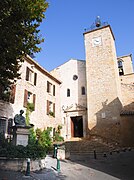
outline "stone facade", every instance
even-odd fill
[[[134,110],[134,72],[133,74],[125,75],[120,77],[121,81],[121,85],[122,99],[122,103],[124,107],[128,110]]]
[[[132,58],[132,56],[130,53],[129,55],[118,57],[117,60],[122,62],[123,74],[124,75],[132,74],[133,72]]]
[[[0,157],[0,169],[6,170],[5,169],[8,171],[8,170],[11,171],[17,171],[26,172],[27,166],[27,159],[21,159],[17,158],[11,159],[3,157]],[[30,163],[30,171],[35,171],[44,169],[46,167],[45,160],[46,159],[37,159],[35,160],[31,160]]]
[[[9,119],[14,117],[15,113],[19,113],[19,109],[24,109],[26,113],[26,102],[34,102],[35,108],[30,117],[30,122],[39,128],[50,127],[56,128],[58,125],[62,125],[62,136],[66,139],[77,137],[81,137],[96,136],[119,142],[123,144],[130,145],[134,144],[132,140],[134,123],[133,124],[134,110],[134,73],[132,63],[132,55],[128,55],[117,58],[115,44],[115,39],[110,25],[105,25],[96,28],[93,30],[85,32],[84,36],[86,60],[71,59],[49,73],[36,62],[28,56],[25,59],[20,70],[21,75],[21,79],[16,81],[16,85],[14,90],[15,94],[15,98],[12,104],[0,102],[0,109],[1,117]]]
[[[87,108],[86,110],[87,104],[87,99],[86,80],[85,61],[73,59],[72,59],[62,65],[51,71],[51,74],[61,80],[62,84],[61,85],[60,91],[61,109],[62,121],[64,138],[70,139],[71,137],[75,137],[76,135],[74,132],[76,128],[82,132],[80,135],[78,131],[77,137],[85,137],[86,135],[87,129]],[[81,131],[78,126],[82,126],[82,127]],[[76,125],[74,121],[78,122]],[[83,121],[81,122],[78,121]]]
[[[114,129],[115,124],[120,121],[120,112],[122,108],[121,99],[120,81],[119,76],[115,46],[114,41],[114,37],[111,29],[109,25],[84,33],[85,44],[86,58],[86,67],[87,83],[87,87],[88,95],[87,93],[88,119],[88,125],[90,133],[91,133],[107,137],[118,136],[117,128]],[[95,42],[99,39],[100,43],[98,44]],[[112,131],[110,130],[112,127]]]
[[[110,26],[106,25],[84,33],[85,46],[86,58],[86,66],[87,88],[87,97],[88,119],[88,126],[90,135],[95,135],[99,137],[105,138],[119,142],[123,145],[133,145],[132,136],[132,131],[129,130],[134,128],[133,120],[134,102],[134,75],[132,63],[132,56],[128,55],[117,58],[114,40],[114,36]],[[129,141],[125,143],[128,139]],[[131,123],[128,122],[131,121]]]
[[[1,105],[6,106],[5,111],[2,107],[1,112],[1,117],[5,117],[13,119],[15,114],[19,114],[19,111],[22,109],[26,112],[27,103],[33,103],[34,105],[34,111],[31,113],[30,118],[30,122],[32,125],[33,123],[35,128],[39,128],[43,129],[49,127],[57,128],[57,126],[61,124],[60,102],[59,98],[60,94],[60,86],[61,82],[44,69],[35,61],[31,58],[32,57],[27,56],[22,64],[20,71],[21,77],[16,83],[15,86],[15,90],[14,92],[15,94],[13,103],[5,103],[1,101]]]

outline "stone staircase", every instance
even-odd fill
[[[105,139],[93,137],[89,139],[79,138],[75,138],[69,140],[71,141],[66,141],[65,144],[66,151],[70,152],[70,154],[89,154],[94,153],[95,150],[96,152],[97,153],[105,153],[109,152],[116,151],[120,148],[118,143],[114,142],[107,143],[109,142],[105,141],[103,140]]]

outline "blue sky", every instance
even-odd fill
[[[113,31],[115,38],[115,43],[117,52],[117,56],[120,56],[130,54],[134,55],[134,0],[47,0],[49,3],[49,7],[45,14],[46,18],[42,23],[40,27],[41,32],[39,33],[45,38],[45,42],[40,45],[42,49],[41,53],[36,54],[34,59],[47,70],[49,71],[53,69],[67,61],[71,58],[81,59],[84,60],[85,58],[85,54],[83,33],[85,28],[90,28],[94,21],[96,16],[100,16],[102,21],[109,23]],[[134,56],[133,58],[133,65],[134,63]]]

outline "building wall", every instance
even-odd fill
[[[52,71],[51,70],[51,74],[61,80],[62,84],[61,85],[61,106],[65,106],[63,107],[66,108],[70,105],[76,103],[78,104],[80,100],[80,103],[81,105],[86,106],[86,97],[85,95],[81,95],[81,87],[85,86],[85,92],[86,90],[86,75],[85,68],[86,70],[85,64],[86,66],[85,61],[73,59],[70,60],[62,65],[58,67]],[[70,90],[70,97],[67,97],[67,91],[68,87]],[[73,76],[76,75],[79,77],[75,80],[73,78]]]
[[[35,109],[30,116],[30,123],[36,125],[34,126],[42,129],[49,126],[55,128],[59,125],[63,125],[62,134],[66,140],[66,138],[71,138],[71,117],[77,117],[82,116],[83,120],[83,136],[87,136],[88,133],[97,135],[111,139],[118,140],[120,135],[121,135],[123,141],[127,142],[127,132],[129,137],[133,136],[133,131],[130,132],[134,125],[132,120],[130,124],[129,121],[133,119],[133,116],[119,116],[123,107],[125,110],[134,111],[134,76],[132,62],[132,56],[130,55],[124,56],[117,58],[113,34],[110,25],[100,28],[84,33],[86,61],[71,59],[69,61],[58,67],[49,73],[28,56],[22,64],[20,71],[21,75],[21,79],[17,80],[16,85],[15,102],[12,104],[0,101],[0,117],[13,118],[22,108],[26,112],[24,105],[25,90],[31,92],[35,97]],[[37,84],[34,86],[34,75],[32,83],[26,80],[27,66],[33,73],[37,73]],[[47,113],[48,109],[48,100],[55,104],[55,117],[54,117]],[[124,75],[119,77],[119,73],[118,69],[117,60],[121,60],[123,64]],[[53,95],[53,91],[50,93],[47,92],[47,85],[48,81],[52,86],[55,86],[55,95]],[[85,95],[81,94],[82,87],[85,87]],[[67,89],[70,89],[70,97],[67,97]]]
[[[91,31],[84,33],[85,48],[86,58],[86,64],[87,86],[87,90],[88,118],[88,126],[90,133],[106,137],[108,138],[113,137],[113,139],[119,139],[119,127],[114,129],[114,125],[120,120],[120,112],[122,107],[121,100],[121,94],[119,74],[118,70],[116,53],[114,41],[114,37],[111,30],[110,25]],[[97,42],[94,42],[96,38],[101,40],[99,44],[94,44]],[[112,127],[112,131],[110,130]]]
[[[132,55],[131,54],[129,55],[118,57],[118,60],[121,60],[122,62],[124,74],[125,75],[133,73],[133,69],[132,60]]]
[[[51,70],[51,74],[55,75],[54,74],[54,71],[58,71],[56,72],[58,76],[56,77],[60,79],[62,83],[61,86],[61,105],[65,108],[69,105],[73,104],[74,102],[78,102],[78,92],[77,88],[78,84],[78,80],[76,81],[73,80],[73,75],[76,74],[76,75],[78,74],[77,71],[77,64],[75,60],[71,60],[62,65],[52,71]],[[70,89],[70,97],[67,97],[67,89]]]
[[[60,79],[62,83],[60,88],[61,106],[62,120],[64,129],[64,137],[67,138],[71,138],[71,117],[78,116],[85,116],[83,117],[84,131],[84,137],[86,134],[86,124],[85,126],[87,119],[85,110],[87,106],[87,99],[86,92],[87,94],[86,85],[86,73],[85,68],[86,70],[85,64],[86,66],[85,61],[73,59],[72,59],[67,62],[53,70],[51,73],[53,75],[59,79]],[[85,107],[84,111],[81,112],[79,111],[77,106],[80,106]],[[81,88],[84,87],[85,87],[85,95],[82,95],[81,92]],[[67,89],[70,89],[70,97],[67,97]],[[77,75],[76,80],[74,80],[74,75]],[[66,112],[64,111],[67,110]]]
[[[26,107],[24,107],[24,102],[25,90],[29,91],[30,92],[35,95],[35,110],[31,113],[30,118],[30,123],[34,124],[34,127],[37,128],[37,127],[43,129],[47,127],[50,127],[57,128],[57,126],[61,124],[60,102],[60,81],[55,78],[51,75],[45,70],[41,67],[33,60],[28,56],[28,58],[26,58],[22,64],[20,71],[21,75],[21,79],[17,80],[16,85],[15,101],[14,104],[11,104],[12,110],[12,112],[8,118],[13,118],[15,114],[19,114],[19,112],[22,108],[26,114]],[[55,104],[55,117],[51,116],[52,115],[47,114],[47,101],[50,101]],[[28,81],[26,81],[26,72],[27,66],[32,72],[33,70],[32,78],[32,82]],[[48,80],[51,84],[55,86],[55,97],[53,94],[53,90],[52,88],[52,93],[48,93],[47,90],[47,82]],[[37,81],[36,85],[34,85],[34,73],[37,73]],[[33,101],[34,100],[30,101],[33,102]]]
[[[129,147],[133,147],[134,145],[134,140],[133,136],[134,128],[134,114],[132,115],[125,115],[121,117],[121,144],[126,147],[128,146]]]
[[[130,74],[123,76],[120,77],[121,81],[121,85],[122,99],[123,107],[124,105],[125,109],[130,110],[134,110],[134,73],[132,74]]]

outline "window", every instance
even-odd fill
[[[12,133],[13,120],[14,119],[10,118],[8,120],[8,126],[7,131],[8,135],[11,135]]]
[[[85,86],[81,87],[81,94],[84,95],[85,95],[85,87],[83,87]]]
[[[73,80],[77,80],[78,78],[78,76],[77,75],[73,75]]]
[[[50,93],[52,92],[52,85],[48,80],[47,82],[47,92]]]
[[[55,95],[55,85],[51,85],[53,84],[48,81],[47,82],[47,92],[53,95],[54,97]]]
[[[53,112],[53,105],[52,107],[53,104],[50,100],[49,103],[49,112]]]
[[[26,73],[26,81],[28,81],[32,82],[32,72],[27,66]]]
[[[119,75],[121,75],[119,76],[124,75],[123,66],[122,60],[119,60],[118,63]]]
[[[70,97],[70,89],[67,89],[67,97]]]
[[[55,117],[55,103],[51,102],[52,101],[47,100],[47,115],[51,115],[51,116]]]
[[[7,122],[6,124],[7,120],[5,117],[0,117],[0,133],[5,134],[6,132],[6,126]]]
[[[32,94],[32,93],[28,91],[27,100],[30,104],[32,101],[32,97],[33,99]]]
[[[26,81],[28,81],[32,83],[36,86],[37,82],[37,73],[35,73],[27,67],[26,72]]]
[[[118,68],[123,67],[122,61],[120,59],[118,62]]]
[[[37,73],[34,73],[34,84],[36,87],[37,81]]]
[[[55,85],[53,85],[53,96],[55,96]]]
[[[35,109],[35,105],[36,95],[30,92],[25,89],[24,94],[24,102],[23,106],[26,107],[27,107],[28,102],[29,103],[33,103],[34,107],[34,111]]]

